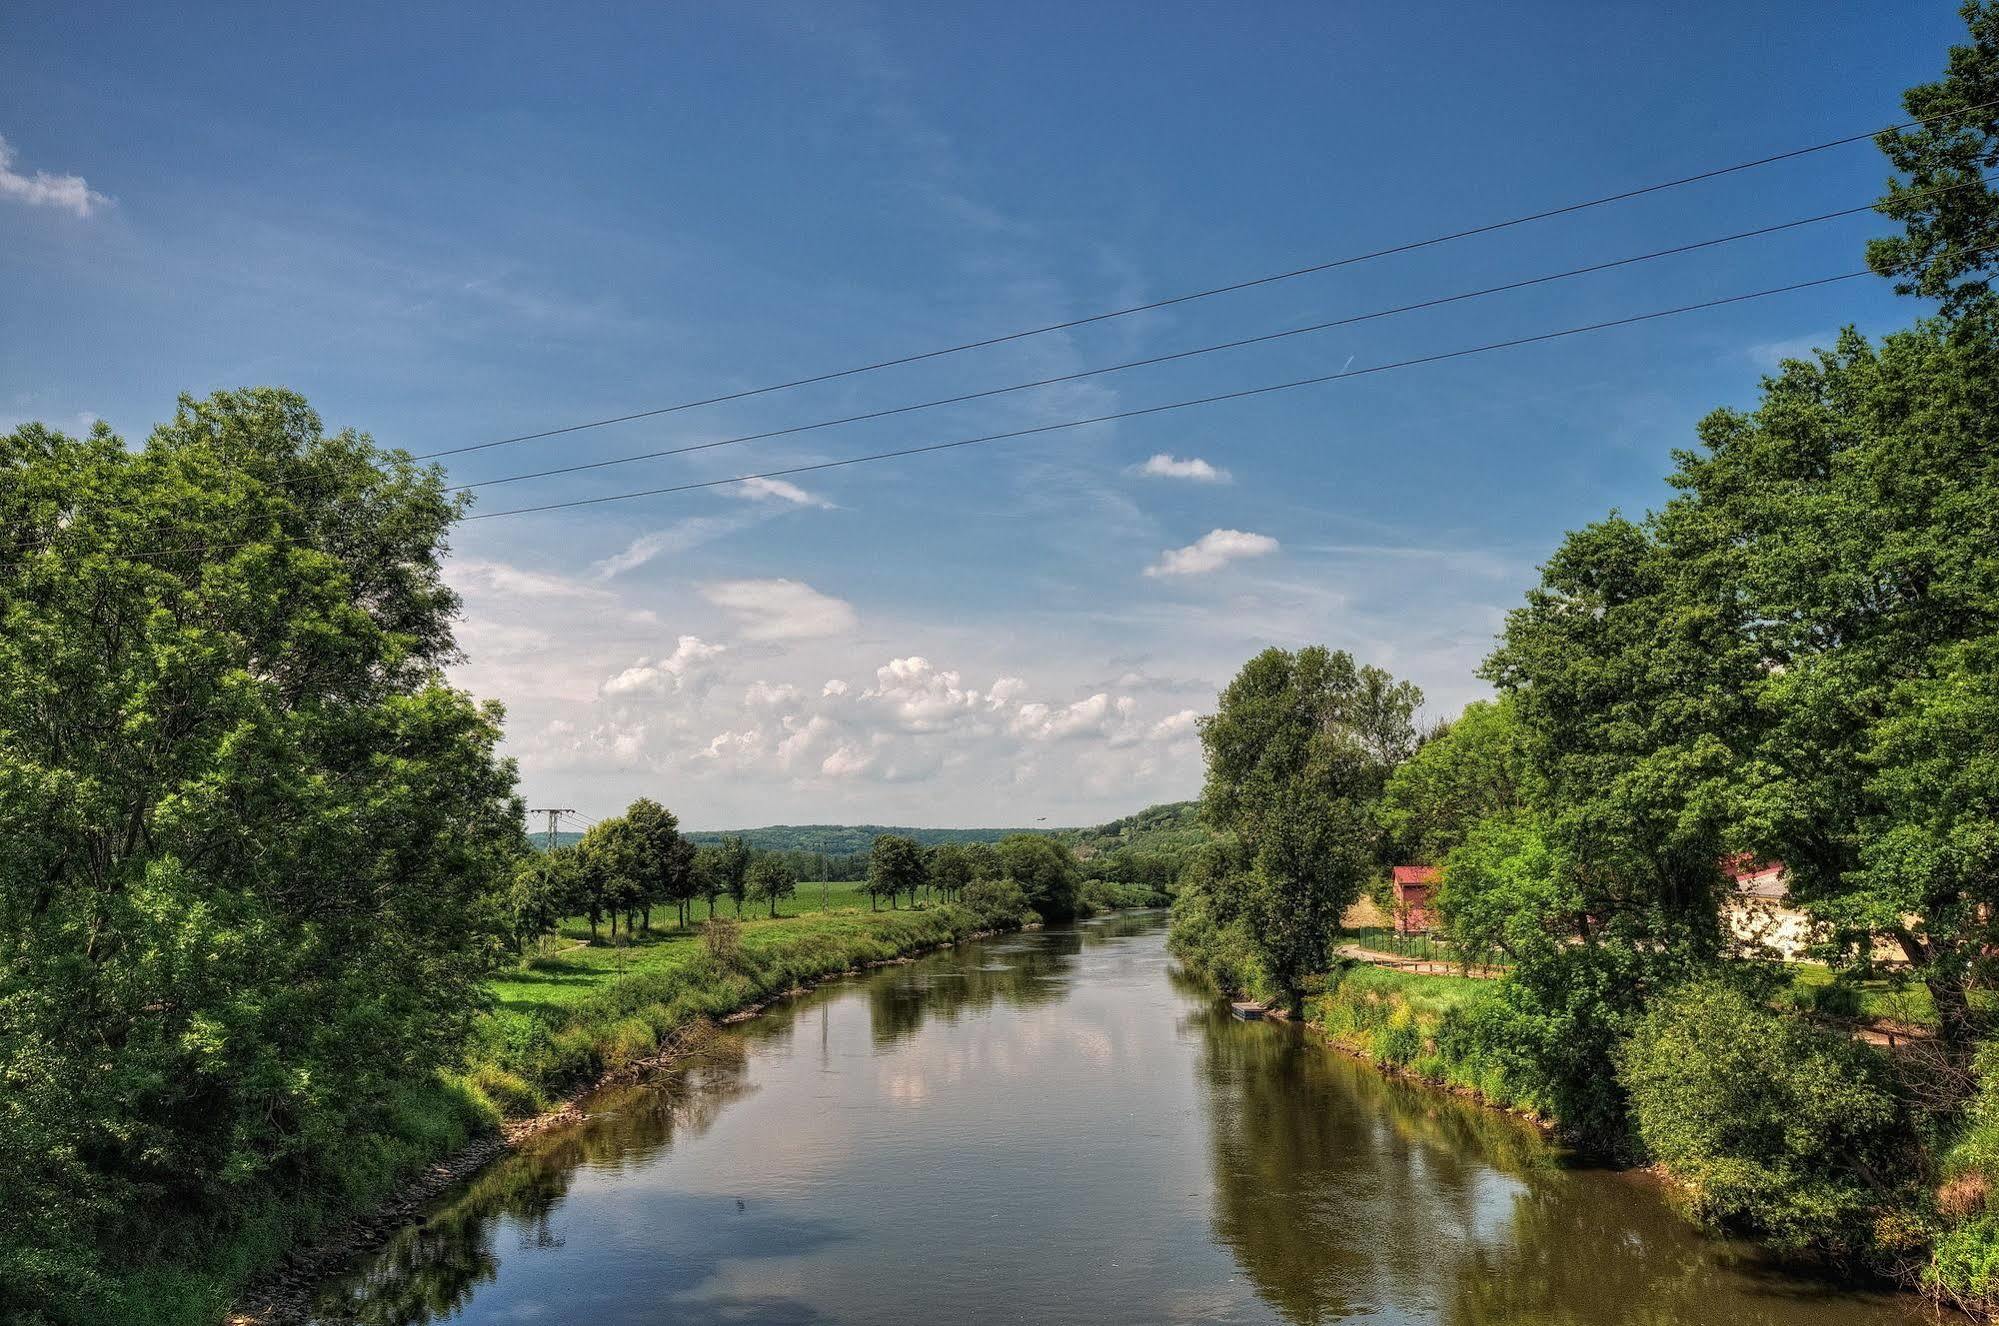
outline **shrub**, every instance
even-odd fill
[[[733,918],[712,915],[702,931],[704,953],[718,970],[734,971],[739,962],[741,945],[740,924]]]
[[[1777,1012],[1724,981],[1709,978],[1683,987],[1655,1002],[1617,1057],[1636,1132],[1650,1154],[1665,1163],[1682,1185],[1694,1218],[1717,1228],[1760,1236],[1780,1250],[1851,1262],[1876,1252],[1875,1224],[1912,1196],[1889,1189],[1889,1176],[1918,1172],[1909,1155],[1914,1133],[1881,1058],[1861,1045]]]
[[[989,928],[1017,928],[1032,912],[1027,895],[1019,884],[1010,879],[985,879],[971,881],[961,892],[960,902],[983,926]]]

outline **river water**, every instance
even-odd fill
[[[1567,1166],[1530,1128],[1452,1097],[1384,1077],[1285,1025],[1243,1022],[1177,970],[1164,949],[1165,916],[1141,913],[965,946],[786,1000],[648,1085],[599,1094],[586,1123],[545,1135],[476,1178],[321,1294],[319,1321],[397,1326],[433,1321],[634,1326],[670,1323],[1329,1322],[1687,1326],[1907,1326],[1921,1319],[1904,1300],[1794,1279],[1685,1227],[1641,1179]]]

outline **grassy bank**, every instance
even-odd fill
[[[1458,976],[1418,974],[1355,963],[1331,973],[1327,992],[1308,1001],[1307,1020],[1337,1045],[1384,1068],[1405,1073],[1433,1084],[1473,1095],[1499,1108],[1545,1117],[1545,1109],[1510,1077],[1503,1065],[1475,1046],[1465,1029],[1491,994],[1490,982]]]
[[[586,945],[587,925],[565,922],[563,941],[573,946],[498,974],[488,984],[492,1005],[479,1019],[462,1071],[410,1086],[392,1102],[374,1128],[345,1140],[323,1172],[293,1192],[247,1200],[219,1234],[165,1228],[151,1247],[132,1250],[131,1269],[93,1288],[90,1309],[78,1317],[111,1326],[214,1326],[256,1277],[355,1218],[380,1207],[431,1166],[497,1135],[506,1121],[536,1115],[608,1075],[650,1058],[694,1024],[727,1016],[803,984],[958,941],[992,926],[959,906],[872,911],[848,898],[846,906],[771,919],[744,917],[733,953],[712,953],[697,929],[655,932],[628,946]],[[819,901],[817,888],[788,905],[810,908]]]

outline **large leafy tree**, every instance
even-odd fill
[[[1903,178],[1892,180],[1878,210],[1903,223],[1903,233],[1871,241],[1867,258],[1875,271],[1896,278],[1898,291],[1941,300],[1947,314],[1962,313],[1990,301],[1990,275],[1999,258],[1999,193],[1985,176],[1999,165],[1999,5],[1987,0],[1973,0],[1962,7],[1971,41],[1951,49],[1944,78],[1908,89],[1903,102],[1911,117],[1926,122],[1912,128],[1882,133],[1878,143]]]
[[[1268,649],[1249,661],[1220,696],[1218,712],[1202,722],[1201,734],[1208,767],[1202,811],[1210,826],[1237,845],[1226,876],[1201,894],[1225,924],[1239,917],[1256,966],[1288,1007],[1301,1005],[1305,976],[1323,970],[1342,914],[1360,895],[1376,868],[1380,838],[1375,807],[1389,774],[1416,746],[1413,717],[1422,693],[1377,668],[1357,666],[1349,654],[1313,646],[1296,652]]]
[[[52,1265],[70,1237],[144,1257],[171,1212],[219,1210],[253,1186],[309,1183],[342,1139],[381,1127],[392,1095],[451,1060],[479,1003],[478,980],[506,946],[499,901],[524,844],[511,764],[496,755],[501,715],[444,684],[457,602],[438,572],[446,531],[458,512],[440,477],[352,432],[328,433],[300,397],[259,389],[188,400],[136,450],[99,425],[82,440],[29,424],[0,444],[0,952],[0,1177],[0,1308],[20,1249],[41,1249],[37,1283],[56,1294]]]
[[[1683,456],[1674,482],[1682,491],[1657,522],[1667,555],[1697,580],[1689,592],[1707,612],[1738,612],[1745,651],[1759,661],[1748,691],[1757,701],[1728,738],[1755,756],[1746,768],[1742,846],[1788,863],[1793,896],[1829,924],[1861,963],[1878,935],[1894,941],[1929,988],[1949,1043],[1966,1046],[1973,1031],[1966,984],[1982,973],[1999,931],[1999,702],[1992,664],[1999,656],[1999,372],[1999,339],[1990,310],[1892,335],[1877,347],[1850,332],[1812,362],[1789,362],[1753,412],[1718,411],[1702,424],[1703,451]]]
[[[1041,834],[1013,834],[1004,839],[994,848],[1001,875],[1021,886],[1031,908],[1045,920],[1057,921],[1072,919],[1079,910],[1081,872],[1068,848],[1060,842]]]
[[[1391,854],[1404,862],[1439,864],[1483,820],[1516,812],[1525,806],[1531,778],[1525,735],[1518,724],[1511,699],[1471,702],[1459,717],[1429,739],[1394,771],[1385,788],[1380,814]]]
[[[872,905],[878,905],[879,898],[886,896],[894,907],[900,895],[907,894],[913,899],[916,891],[928,881],[928,870],[922,847],[905,835],[883,834],[874,838],[871,848],[867,883]]]
[[[688,924],[687,907],[695,896],[694,847],[679,833],[677,817],[656,802],[642,797],[628,807],[623,817],[635,838],[639,906],[644,927],[650,931],[651,909],[655,904],[674,904],[681,926]]]

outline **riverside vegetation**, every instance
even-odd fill
[[[1565,537],[1481,670],[1499,694],[1445,727],[1417,732],[1412,689],[1339,653],[1270,651],[1248,662],[1202,730],[1209,766],[1202,811],[1215,837],[1188,870],[1175,909],[1175,949],[1216,983],[1286,1004],[1359,1053],[1542,1117],[1595,1154],[1663,1167],[1694,1218],[1801,1258],[1896,1279],[1984,1313],[1999,1309],[1999,1052],[1989,1013],[1999,926],[1999,304],[1988,287],[1999,245],[1999,197],[1979,172],[1999,155],[1999,6],[1972,3],[1945,78],[1907,93],[1912,117],[1973,113],[1879,139],[1901,176],[1879,206],[1905,229],[1869,247],[1872,266],[1944,310],[1874,343],[1854,332],[1763,379],[1754,409],[1715,411],[1674,461],[1672,500],[1639,521],[1615,514]],[[1393,861],[1439,864],[1444,935],[1460,952],[1500,954],[1500,979],[1425,978],[1329,963],[1340,915]],[[1792,902],[1814,922],[1820,977],[1803,983],[1721,925],[1730,861],[1784,863]],[[1930,1031],[1893,1055],[1857,1042],[1830,1014],[1860,1008],[1885,981],[1912,992]]]
[[[80,439],[32,423],[0,438],[0,522],[13,538],[0,574],[0,1313],[8,1322],[210,1326],[247,1281],[441,1157],[658,1048],[681,1029],[826,975],[991,930],[1154,898],[1043,836],[926,850],[906,840],[877,841],[866,903],[804,916],[793,863],[732,841],[694,847],[665,808],[644,799],[562,852],[535,853],[524,835],[513,766],[497,754],[502,714],[445,684],[457,601],[438,573],[446,531],[462,511],[440,475],[353,432],[330,433],[297,395],[263,388],[188,400],[136,450],[101,425]]]

